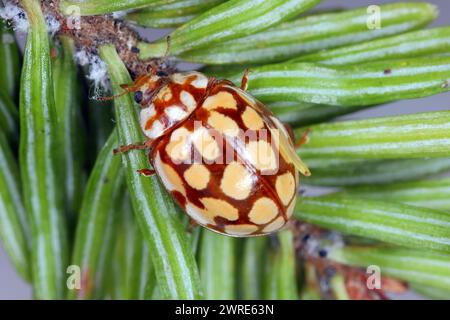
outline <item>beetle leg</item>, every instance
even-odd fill
[[[146,177],[150,177],[156,174],[156,171],[152,169],[149,169],[145,168],[143,169],[137,170],[138,173]]]
[[[157,75],[160,66],[164,64],[168,60],[170,53],[171,42],[171,38],[169,34],[167,37],[166,35],[166,49],[164,55],[161,57],[156,65],[151,65],[150,63],[147,67],[147,72],[151,74],[152,75]]]
[[[110,96],[100,97],[96,98],[96,100],[101,101],[106,101],[113,100],[117,98],[127,94],[131,92],[133,92],[137,90],[137,87],[134,85],[125,84],[121,84],[120,87],[125,90],[124,91],[115,95]]]
[[[241,84],[241,89],[244,91],[246,91],[248,87],[248,80],[249,68],[246,68],[242,77]]]
[[[296,149],[299,148],[308,142],[309,135],[311,131],[312,130],[308,129],[304,132],[303,132],[299,140],[295,143],[295,147]]]
[[[189,218],[189,224],[187,226],[187,230],[188,232],[192,232],[194,228],[198,226],[198,223],[190,217]]]
[[[133,144],[120,146],[117,148],[113,150],[113,154],[124,153],[125,153],[132,150],[142,150],[147,149],[149,148],[147,144],[148,143],[143,143],[139,144]]]
[[[169,55],[170,51],[171,43],[171,39],[170,35],[167,35],[166,40],[166,51],[163,58],[163,61],[167,59]]]

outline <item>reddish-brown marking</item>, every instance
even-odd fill
[[[241,84],[241,89],[244,91],[246,91],[248,86],[248,82],[249,68],[246,68],[242,77]]]
[[[148,149],[149,145],[146,141],[145,143],[139,144],[122,145],[115,149],[113,149],[113,154],[124,153],[128,152],[132,150],[141,150]]]
[[[176,190],[171,192],[172,194],[172,195],[179,205],[184,209],[186,208],[186,197],[180,192]]]
[[[303,132],[300,138],[295,144],[294,146],[295,148],[299,148],[304,145],[309,141],[309,136],[311,132],[311,129],[307,128],[306,131]]]

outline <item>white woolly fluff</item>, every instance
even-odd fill
[[[9,2],[6,2],[5,6],[0,8],[0,17],[6,20],[11,20],[14,30],[22,32],[27,32],[29,24],[27,18],[26,12],[21,8]],[[56,34],[60,30],[61,24],[54,16],[49,15],[45,17],[48,32],[52,35]]]
[[[79,65],[84,66],[88,65],[89,69],[86,77],[94,83],[95,89],[96,93],[100,88],[108,90],[110,87],[110,82],[109,82],[107,65],[101,60],[99,56],[87,53],[85,50],[81,50],[75,53],[75,60]]]
[[[14,30],[20,31],[23,32],[27,32],[29,24],[28,23],[27,16],[25,11],[19,7],[11,3],[7,2],[3,8],[0,8],[0,17],[6,20],[10,20],[13,22]]]
[[[322,248],[322,245],[321,240],[313,236],[310,236],[310,237],[306,243],[306,244],[304,248],[307,255],[312,256],[316,256],[318,255],[318,251]]]
[[[53,16],[49,15],[47,15],[46,18],[46,23],[48,31],[52,36],[54,35],[60,30],[61,26],[60,22]]]
[[[109,84],[108,71],[107,66],[98,56],[94,56],[90,63],[88,79],[93,81],[95,85],[96,86],[100,86],[104,88],[108,88]]]
[[[85,50],[81,50],[77,52],[76,52],[74,57],[76,61],[79,65],[84,66],[88,64],[89,64],[89,59],[88,55]]]

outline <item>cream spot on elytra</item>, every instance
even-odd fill
[[[213,221],[214,216],[215,215],[210,212],[206,211],[200,208],[189,202],[187,202],[185,209],[187,214],[195,221],[201,225],[214,224],[214,219]]]
[[[165,110],[164,111],[171,121],[179,121],[183,119],[188,115],[187,112],[178,106],[172,106],[165,108]]]
[[[199,89],[203,89],[207,87],[208,81],[207,77],[204,75],[200,73],[196,73],[197,78],[190,83],[195,87]]]
[[[168,101],[172,99],[173,95],[171,90],[169,86],[166,86],[162,88],[158,94],[158,99],[162,100],[163,101]]]
[[[163,163],[158,152],[154,162],[154,167],[163,184],[167,190],[172,191],[177,191],[185,195],[186,195],[182,180],[178,174],[169,164]]]
[[[248,129],[253,130],[258,130],[264,127],[264,123],[263,121],[256,111],[252,108],[248,106],[247,106],[243,114],[242,115],[242,119],[244,124]]]
[[[228,92],[224,91],[220,92],[207,98],[204,102],[202,107],[208,110],[216,109],[217,108],[222,107],[220,108],[232,109],[236,110],[237,108],[237,103],[232,94]]]
[[[204,165],[200,164],[192,164],[184,173],[184,177],[187,183],[193,188],[199,190],[205,189],[210,179],[210,173],[209,171]]]
[[[146,128],[148,121],[152,119],[155,116],[156,112],[153,104],[152,103],[149,107],[145,108],[143,108],[140,112],[140,124],[141,128],[147,136],[146,132]]]
[[[228,220],[233,221],[237,220],[239,217],[238,210],[229,203],[223,200],[207,197],[209,198],[205,198],[199,199],[205,207],[205,211],[209,212],[212,215],[222,217]]]
[[[277,177],[275,186],[276,188],[277,193],[280,199],[284,205],[288,205],[291,200],[295,194],[296,190],[296,185],[294,176],[289,172],[286,172],[286,173]]]
[[[222,191],[228,196],[233,198],[237,200],[241,200],[245,199],[249,196],[252,189],[253,184],[253,180],[252,175],[243,165],[237,162],[232,162],[226,166],[222,177],[220,186]]]
[[[192,111],[197,105],[197,104],[193,96],[188,92],[183,90],[180,94],[180,101],[187,107],[189,111]]]
[[[271,221],[277,216],[278,212],[278,208],[274,201],[266,197],[264,197],[257,200],[254,204],[249,214],[249,218],[251,222],[258,224],[265,224]]]
[[[157,138],[163,134],[165,128],[162,123],[158,120],[154,120],[150,129],[144,130],[144,134],[148,137],[152,139],[156,139]]]
[[[187,75],[186,73],[175,73],[171,75],[171,80],[176,83],[179,84],[183,85],[186,81]]]
[[[233,119],[218,112],[213,111],[210,115],[207,122],[210,126],[222,134],[235,137],[239,134],[239,128],[237,124]]]
[[[284,226],[285,222],[284,218],[282,217],[278,217],[278,218],[268,225],[263,229],[263,232],[268,233],[275,231],[279,229]]]
[[[256,231],[257,231],[258,227],[254,225],[248,224],[238,224],[236,225],[227,225],[225,228],[225,233],[230,235],[237,236],[241,236],[248,235]]]
[[[245,155],[254,166],[258,169],[262,171],[276,170],[277,166],[277,158],[274,151],[273,152],[272,146],[268,142],[263,140],[257,141],[250,141],[246,146],[245,151]]]
[[[202,127],[199,129],[195,130],[192,136],[192,140],[194,145],[200,154],[204,159],[212,161],[218,157],[220,152],[219,147],[217,143],[214,138],[210,135],[207,129]]]
[[[190,152],[191,147],[189,139],[191,132],[185,128],[181,127],[172,132],[170,140],[165,149],[167,153],[174,162],[180,162],[188,159]]]

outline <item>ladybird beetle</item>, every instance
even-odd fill
[[[133,92],[135,101],[142,107],[140,114],[140,124],[147,141],[141,145],[121,146],[116,152],[125,152],[132,149],[149,149],[148,158],[154,170],[144,169],[139,172],[148,175],[156,173],[164,186],[194,222],[214,231],[231,236],[242,237],[268,234],[282,228],[292,215],[296,201],[299,178],[298,171],[305,175],[310,174],[308,169],[297,155],[291,138],[285,127],[264,105],[246,92],[247,72],[243,76],[241,88],[236,87],[232,82],[208,77],[198,72],[176,73],[168,75],[163,72],[153,72],[137,78],[131,86],[124,85],[125,92]]]

